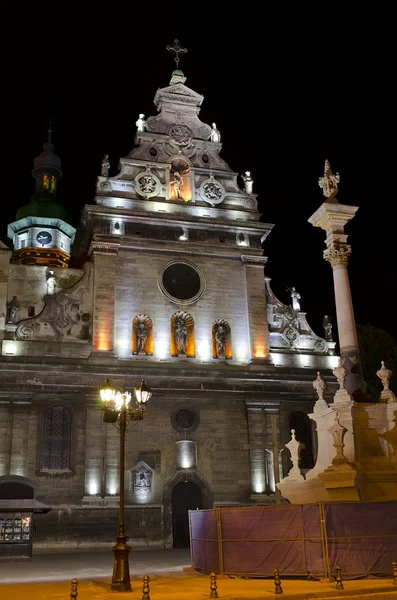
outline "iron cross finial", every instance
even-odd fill
[[[167,45],[166,50],[171,52],[175,54],[175,55],[174,59],[176,64],[176,68],[179,69],[179,65],[180,59],[179,55],[182,55],[187,53],[187,49],[184,47],[179,45],[179,41],[180,40],[176,39],[174,40],[174,44],[173,46]]]
[[[51,142],[51,140],[52,128],[54,124],[54,122],[52,118],[50,117],[47,123],[48,127],[47,131],[48,135],[48,142],[52,143]]]

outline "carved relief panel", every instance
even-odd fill
[[[139,501],[148,501],[152,493],[153,480],[153,476],[154,472],[145,462],[141,461],[131,470],[132,489],[134,494]]]

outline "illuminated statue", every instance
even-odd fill
[[[325,340],[328,341],[333,341],[332,336],[332,325],[331,318],[327,315],[325,315],[323,319],[323,327],[325,331]]]
[[[20,305],[16,295],[14,295],[11,301],[7,302],[6,315],[6,323],[11,323],[13,324],[17,322],[17,316],[20,309]]]
[[[144,132],[146,129],[146,120],[144,119],[145,115],[141,113],[139,116],[138,120],[136,121],[137,131],[140,132]]]
[[[324,176],[319,179],[319,184],[320,188],[322,188],[324,196],[332,201],[335,197],[338,190],[338,184],[340,180],[340,176],[339,173],[334,174],[331,169],[330,164],[328,160],[326,160],[324,170]],[[335,199],[336,203],[338,201]]]
[[[46,275],[47,285],[47,295],[53,295],[55,290],[55,281],[54,272],[50,270],[51,271],[48,271]]]
[[[177,351],[177,355],[186,355],[187,350],[188,334],[188,330],[182,317],[178,317],[176,321],[175,334],[175,340]]]
[[[110,169],[109,155],[106,154],[103,159],[102,161],[101,168],[101,176],[106,178],[108,177],[109,167]]]
[[[225,358],[226,346],[226,337],[227,333],[225,329],[222,324],[218,324],[216,327],[215,332],[215,337],[217,357],[220,358]]]
[[[221,139],[221,136],[219,131],[216,127],[216,123],[212,123],[212,128],[210,136],[211,141],[216,143],[220,143]]]
[[[146,344],[148,336],[148,331],[144,323],[140,322],[138,326],[136,331],[137,341],[137,353],[140,354],[146,354],[145,349]]]
[[[300,304],[299,300],[301,299],[301,295],[296,291],[295,287],[292,287],[287,289],[290,293],[292,300],[292,308],[297,311],[300,311]]]
[[[176,199],[183,199],[182,195],[183,181],[182,177],[178,171],[174,171],[173,179],[170,182],[171,186],[173,187],[174,193]]]
[[[253,180],[251,176],[250,171],[246,171],[244,175],[242,177],[244,182],[245,188],[245,192],[249,194],[252,194],[253,192]]]

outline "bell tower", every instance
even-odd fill
[[[29,203],[19,209],[16,216],[16,221],[8,225],[8,236],[13,242],[13,251],[11,262],[21,264],[31,264],[43,266],[67,267],[69,262],[71,247],[75,234],[75,230],[69,223],[71,218],[56,198],[57,185],[62,176],[61,159],[54,153],[54,146],[51,140],[52,132],[52,121],[50,120],[48,130],[48,140],[43,146],[43,151],[35,159],[32,174],[36,181],[35,194],[30,198]]]

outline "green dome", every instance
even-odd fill
[[[33,199],[27,204],[23,206],[17,211],[16,220],[19,220],[26,217],[42,217],[60,219],[70,224],[71,219],[69,215],[62,205],[55,201],[53,197],[50,199],[46,199],[38,197],[33,197]]]
[[[177,76],[184,77],[184,73],[181,70],[177,69],[176,71],[175,69],[172,73],[173,76]]]

